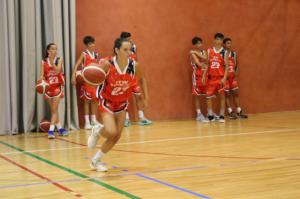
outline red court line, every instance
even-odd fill
[[[85,144],[83,144],[72,141],[66,139],[60,138],[55,138],[55,139],[67,142],[78,145],[83,146],[88,146]]]
[[[145,154],[154,155],[160,155],[171,156],[190,157],[207,158],[211,158],[230,159],[244,159],[249,160],[247,159],[254,160],[268,160],[277,159],[273,157],[248,157],[230,156],[222,156],[204,155],[199,155],[181,154],[173,154],[165,153],[149,152],[137,151],[129,150],[111,149],[114,151],[124,152],[131,153]],[[56,138],[56,139],[67,142],[75,144],[82,146],[88,146],[85,144],[83,144],[68,140],[61,138]],[[300,160],[299,158],[287,158],[284,160]]]
[[[28,168],[8,158],[0,154],[0,158],[1,158],[13,164],[30,173],[36,176],[49,182],[55,186],[61,189],[66,192],[70,193],[77,197],[82,197],[82,195],[78,193],[77,193],[70,189],[56,182],[55,182],[48,178]]]

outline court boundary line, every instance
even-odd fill
[[[192,191],[185,188],[180,187],[169,183],[167,182],[162,181],[143,174],[144,173],[135,173],[135,176],[137,176],[143,179],[144,179],[154,182],[158,183],[171,188],[182,191],[183,192],[193,195],[198,197],[207,199],[211,199],[211,198],[202,194],[197,193]]]
[[[236,167],[240,167],[241,165],[234,164],[230,163],[225,163],[227,164],[217,164],[212,166],[212,167],[205,165],[200,165],[188,167],[183,167],[171,168],[156,170],[150,170],[135,172],[131,172],[127,170],[126,170],[126,173],[113,174],[99,177],[100,176],[90,176],[89,178],[103,179],[112,177],[127,176],[133,176],[137,173],[149,174],[164,173],[174,172],[181,171],[190,171],[211,168],[223,167],[228,168],[229,165],[231,167],[229,168]],[[40,182],[36,182],[34,183],[23,184],[19,184],[4,186],[0,186],[0,189],[6,189],[18,187],[35,186],[42,185],[46,185],[50,184],[49,182],[39,183]],[[267,160],[253,161],[248,162],[250,161],[244,162],[248,164],[246,165],[241,164],[243,165],[241,166],[247,166],[254,165],[267,162],[267,161],[284,160],[279,158],[277,159]],[[67,179],[55,181],[56,182],[81,182],[85,180],[87,181],[89,179],[84,179],[70,178],[72,179]],[[112,166],[112,168],[119,168],[121,167]],[[121,170],[124,171],[125,171],[125,170]]]
[[[135,172],[129,175],[131,175],[137,176],[137,177],[149,180],[163,185],[180,191],[191,194],[198,197],[207,199],[211,199],[211,198],[202,194],[197,193],[192,191],[175,185],[165,182],[162,181],[154,178],[152,178],[140,172]],[[70,143],[82,146],[88,146],[85,144],[78,143],[74,141],[70,141],[66,139],[60,138],[54,138],[69,143]],[[116,168],[118,168],[117,166]]]
[[[99,180],[95,179],[71,169],[58,164],[44,158],[33,153],[28,152],[18,147],[0,140],[0,142],[1,144],[16,150],[21,152],[25,155],[29,156],[47,164],[60,169],[81,178],[86,179],[91,182],[93,182],[107,189],[116,193],[118,193],[129,198],[136,199],[140,199],[140,197],[136,196],[111,185],[110,185]]]
[[[70,193],[75,196],[78,197],[82,197],[80,198],[84,197],[80,194],[67,187],[64,186],[55,181],[54,181],[47,177],[32,170],[14,161],[9,158],[2,155],[0,155],[0,159],[1,158],[22,169],[30,173],[35,176],[39,177],[39,178],[48,181],[46,182],[42,182],[45,183],[49,182],[48,183],[53,185],[68,193]]]

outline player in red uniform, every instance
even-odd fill
[[[95,147],[99,138],[100,134],[106,138],[106,140],[102,145],[100,149],[91,160],[90,167],[98,171],[107,171],[107,168],[101,162],[101,160],[105,154],[111,150],[120,138],[123,129],[128,101],[132,94],[133,93],[139,96],[142,103],[143,99],[141,96],[141,89],[138,82],[142,76],[140,68],[135,61],[130,58],[131,48],[131,43],[125,39],[119,38],[115,40],[114,49],[116,56],[108,61],[102,59],[100,62],[107,74],[105,81],[98,89],[98,95],[100,99],[99,106],[104,126],[102,125],[97,125],[92,128],[92,132],[88,139],[88,145],[91,149]]]
[[[84,82],[83,82],[80,89],[80,98],[85,101],[84,102],[84,114],[85,122],[84,129],[91,129],[93,125],[99,124],[99,123],[96,118],[96,114],[98,105],[98,101],[96,98],[96,87],[90,85]],[[81,53],[81,54],[75,65],[72,76],[72,84],[76,86],[76,72],[79,66],[83,68],[92,63],[98,63],[99,56],[97,52],[95,52],[95,40],[94,38],[90,36],[86,36],[83,40],[84,44],[85,44],[87,49]],[[91,109],[91,115],[89,114]]]
[[[196,120],[204,122],[209,122],[201,112],[200,105],[200,100],[201,102],[200,96],[206,96],[206,88],[207,76],[204,74],[208,74],[206,73],[207,67],[207,54],[203,48],[203,42],[201,38],[199,37],[195,37],[192,39],[192,43],[194,47],[195,48],[190,51],[190,56],[192,68],[193,68],[192,79],[192,94],[194,97],[195,104],[196,110],[197,115]]]
[[[59,131],[59,135],[65,136],[69,134],[61,125],[59,119],[58,110],[60,99],[64,97],[63,86],[64,88],[64,78],[62,73],[63,67],[63,60],[61,57],[57,57],[57,46],[53,43],[49,43],[46,48],[46,53],[44,58],[41,63],[41,73],[40,78],[43,79],[49,83],[49,89],[45,92],[44,97],[48,102],[50,106],[51,110],[51,121],[50,128],[48,132],[48,138],[51,139],[55,138],[54,131],[56,126]]]
[[[139,121],[139,125],[143,126],[144,125],[148,125],[152,124],[152,121],[151,121],[144,116],[144,111],[143,111],[148,105],[148,96],[147,83],[145,78],[143,76],[138,83],[140,84],[143,91],[145,97],[144,102],[145,107],[144,105],[143,107],[141,101],[137,97],[135,98],[136,104],[136,106],[138,110]],[[131,34],[132,33],[126,32],[122,32],[119,37],[127,40],[132,44],[131,49],[130,58],[136,61],[137,61],[137,48],[132,39]],[[126,118],[124,124],[125,128],[126,127],[130,126],[130,119],[129,114],[130,113],[126,112]]]
[[[240,118],[248,118],[248,116],[243,113],[241,108],[240,106],[238,92],[239,89],[238,84],[236,77],[238,70],[237,60],[237,56],[236,52],[232,50],[232,40],[229,38],[225,38],[223,42],[223,44],[225,48],[228,53],[228,74],[225,86],[226,98],[226,103],[230,119],[237,119],[237,116]],[[230,100],[231,102],[231,96],[233,96],[235,105],[236,107],[237,115],[236,117],[236,113],[232,110]]]
[[[211,122],[212,121],[216,118],[213,116],[212,105],[212,98],[217,94],[221,95],[220,96],[220,111],[219,122],[225,122],[224,114],[225,110],[225,95],[224,88],[227,77],[228,63],[228,56],[224,48],[222,47],[224,36],[222,33],[216,33],[214,37],[214,45],[213,47],[208,49],[208,75],[207,90],[206,94],[207,96],[208,118]]]

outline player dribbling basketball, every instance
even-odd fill
[[[131,43],[125,39],[119,38],[115,40],[114,49],[115,56],[108,60],[102,60],[100,63],[107,74],[105,81],[99,88],[99,108],[104,126],[100,124],[93,127],[92,132],[88,139],[88,145],[91,149],[95,147],[100,136],[100,135],[106,138],[100,149],[91,160],[90,164],[91,168],[100,171],[107,171],[107,168],[101,161],[104,155],[110,151],[119,140],[124,126],[125,116],[125,111],[128,105],[128,101],[132,94],[133,93],[137,95],[142,99],[141,94],[141,89],[137,82],[142,76],[141,71],[136,62],[130,58],[131,48]]]

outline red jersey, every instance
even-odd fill
[[[110,62],[109,69],[106,79],[103,85],[100,86],[100,96],[105,99],[109,100],[113,102],[125,102],[131,97],[132,93],[139,94],[141,93],[141,89],[139,85],[138,86],[138,81],[136,75],[136,70],[135,61],[131,59],[129,59],[128,64],[122,72],[120,68],[121,67],[119,67],[115,57],[108,61]]]
[[[83,52],[84,56],[84,63],[83,61],[82,66],[83,68],[88,65],[92,63],[97,63],[98,53],[94,52],[90,52],[89,50],[86,50]]]
[[[49,58],[46,58],[48,59],[42,61],[44,70],[44,75],[46,82],[47,80],[50,85],[62,85],[64,84],[64,80],[62,72],[61,72],[57,74],[54,67],[57,67],[58,63],[60,58],[59,57],[55,57],[54,60],[54,65],[56,66],[51,65]]]
[[[225,50],[223,47],[217,51],[215,48],[209,48],[208,51],[208,59],[209,63],[208,72],[209,77],[223,77],[224,75],[225,63],[224,58],[225,54]]]
[[[228,55],[228,77],[235,77],[235,73],[236,61],[236,52],[232,51],[230,51]]]

